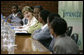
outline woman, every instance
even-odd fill
[[[33,16],[33,10],[31,9],[31,7],[28,6],[26,6],[22,9],[22,12],[24,16],[28,20],[28,23],[26,25],[23,25],[23,28],[21,29],[26,30],[28,33],[31,33],[36,30],[35,28],[37,27],[35,26],[38,23],[37,19]],[[39,29],[37,28],[37,29]]]
[[[38,21],[34,26],[30,28],[29,32],[32,32],[31,28],[32,29],[37,30],[41,28],[43,26],[42,23],[39,22],[39,17],[38,19],[39,15],[39,14],[42,9],[42,7],[40,6],[35,6],[34,9],[33,14]]]

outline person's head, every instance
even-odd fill
[[[41,6],[34,6],[34,15],[37,20],[38,20],[38,16],[41,10],[43,10],[43,7]]]
[[[17,13],[19,8],[18,9],[18,5],[13,5],[11,8],[12,13]]]
[[[34,7],[32,6],[30,6],[33,11],[34,11]]]
[[[38,21],[43,24],[46,24],[47,22],[47,18],[50,13],[50,12],[46,10],[42,10],[42,12],[41,10],[38,18]]]
[[[49,14],[49,15],[47,19],[48,27],[52,21],[55,17],[60,17],[60,15],[56,13],[53,13]]]
[[[67,29],[67,24],[65,20],[59,17],[57,17],[54,19],[53,20],[50,24],[50,28],[48,29],[50,29],[50,33],[55,37],[59,35],[61,35],[65,33]]]
[[[33,10],[30,8],[32,7],[26,6],[24,8],[23,6],[22,12],[25,18],[31,19],[33,16]]]

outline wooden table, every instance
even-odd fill
[[[36,40],[31,39],[31,36],[26,36],[16,35],[16,37],[15,42],[17,46],[15,49],[14,53],[17,54],[50,54],[52,53],[39,42]],[[32,45],[32,42],[37,42],[35,43],[39,45],[38,48],[40,47],[42,50],[43,51],[33,51],[32,47],[31,43]],[[5,51],[6,52],[1,51],[1,54],[7,54],[9,52]]]

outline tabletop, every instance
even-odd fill
[[[16,35],[15,44],[18,46],[14,48],[16,49],[15,50],[14,53],[17,54],[52,54],[52,52],[51,52],[40,43],[39,41],[32,39],[30,35]],[[8,52],[6,51],[1,51],[1,54],[8,54]]]

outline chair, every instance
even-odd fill
[[[77,44],[78,40],[78,34],[77,33],[73,33],[71,36],[71,37]]]
[[[69,26],[66,33],[68,36],[71,36],[72,31],[73,27],[71,26]]]

